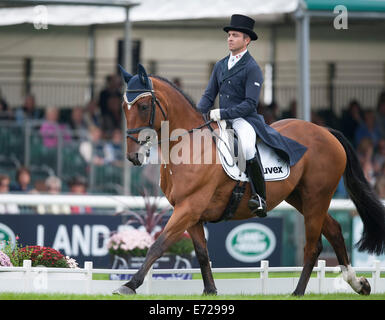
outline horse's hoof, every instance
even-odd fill
[[[294,291],[291,295],[291,296],[296,297],[303,297],[304,295],[304,293],[298,291]]]
[[[117,295],[131,295],[136,294],[135,290],[132,289],[128,287],[123,285],[124,286],[121,286],[117,289],[112,292],[112,294]]]
[[[362,286],[361,289],[358,293],[362,295],[370,295],[371,291],[371,287],[370,284],[366,278],[360,276],[359,281]]]
[[[203,293],[204,296],[216,296],[217,294],[217,290],[215,289],[211,290],[204,290]]]

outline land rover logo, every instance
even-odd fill
[[[14,247],[16,240],[16,239],[15,235],[11,229],[7,226],[4,224],[0,223],[0,249],[3,249],[5,245],[6,241],[10,241]]]
[[[273,232],[267,226],[257,223],[247,223],[238,226],[231,230],[226,239],[226,248],[229,254],[238,261],[245,262],[257,262],[269,256],[274,250],[276,246],[276,238]]]

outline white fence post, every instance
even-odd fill
[[[85,288],[86,294],[90,294],[91,293],[92,279],[93,274],[92,273],[93,266],[93,262],[87,261],[84,263],[84,267],[86,280]]]
[[[30,292],[32,287],[32,278],[31,274],[32,268],[32,261],[30,260],[23,260],[23,268],[27,268],[26,269],[24,273],[24,285],[23,292]]]
[[[375,267],[375,271],[372,273],[373,285],[373,293],[377,293],[378,289],[378,287],[380,279],[380,262],[379,260],[375,260],[373,266]]]
[[[261,268],[263,269],[261,273],[262,285],[262,294],[265,295],[267,294],[268,280],[268,275],[269,261],[265,260],[262,260],[261,263]]]
[[[325,289],[325,271],[326,261],[324,260],[318,260],[318,266],[320,269],[317,273],[317,277],[319,280],[319,293],[324,293]]]

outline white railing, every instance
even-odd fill
[[[123,196],[101,195],[56,195],[36,194],[0,194],[0,204],[14,204],[24,206],[51,205],[91,206],[97,208],[116,208],[116,211],[120,211],[125,208],[145,208],[145,203],[144,198],[140,196]],[[355,207],[353,203],[350,199],[332,199],[330,207],[331,210],[355,210]],[[149,201],[157,201],[159,209],[171,207],[171,205],[165,197],[150,197]],[[275,209],[280,210],[296,210],[285,201],[278,205]],[[385,200],[382,200],[382,201],[385,206]]]
[[[109,294],[127,281],[120,280],[93,280],[93,274],[133,274],[138,270],[130,269],[94,269],[92,262],[85,262],[84,268],[71,269],[67,268],[57,268],[31,267],[31,260],[25,260],[22,267],[0,267],[0,292],[24,292],[47,293],[96,294]],[[269,261],[262,260],[260,267],[250,268],[212,268],[213,273],[259,273],[260,277],[243,279],[215,279],[218,294],[289,294],[293,292],[298,282],[298,277],[270,277],[271,274],[301,272],[303,267],[269,267]],[[200,269],[150,269],[141,287],[137,289],[137,294],[179,294],[184,295],[199,294],[203,293],[203,280],[163,280],[153,279],[151,275],[162,274],[189,274],[200,273]],[[350,293],[354,292],[341,276],[339,267],[326,267],[325,260],[319,260],[317,266],[313,270],[318,277],[311,277],[307,287],[306,293]],[[385,293],[385,278],[381,278],[380,274],[385,272],[385,267],[381,267],[379,261],[375,261],[373,267],[353,267],[355,271],[361,273],[372,273],[368,280],[371,285],[372,293]],[[327,277],[325,273],[335,273],[335,277]]]

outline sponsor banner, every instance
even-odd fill
[[[118,226],[122,224],[122,217],[114,216],[102,216],[94,215],[90,216],[82,215],[77,216],[59,215],[49,215],[45,216],[33,215],[2,215],[0,218],[0,240],[4,240],[11,239],[14,244],[15,236],[19,236],[19,243],[24,246],[27,245],[38,245],[51,247],[72,258],[76,259],[80,266],[83,267],[85,261],[92,261],[95,267],[108,267],[111,262],[106,245],[111,232],[117,230]]]
[[[58,250],[62,253],[76,259],[80,266],[83,266],[85,261],[92,261],[95,268],[111,268],[114,258],[110,256],[106,245],[111,232],[118,230],[127,217],[104,215],[81,215],[77,216],[59,215],[0,215],[0,240],[15,242],[16,236],[18,236],[20,245],[35,245],[48,246]],[[264,259],[270,261],[270,265],[277,266],[281,265],[282,218],[266,218],[264,219],[252,219],[240,221],[231,221],[205,225],[205,229],[210,259],[213,267],[232,267],[259,266],[259,261]],[[193,259],[192,267],[198,267],[197,260]]]
[[[208,247],[210,259],[212,263],[212,267],[246,267],[259,266],[261,260],[269,260],[270,266],[281,266],[282,232],[282,218],[265,218],[263,219],[253,219],[238,221],[229,221],[216,224],[206,224],[204,228],[207,228],[206,238],[208,238]]]

